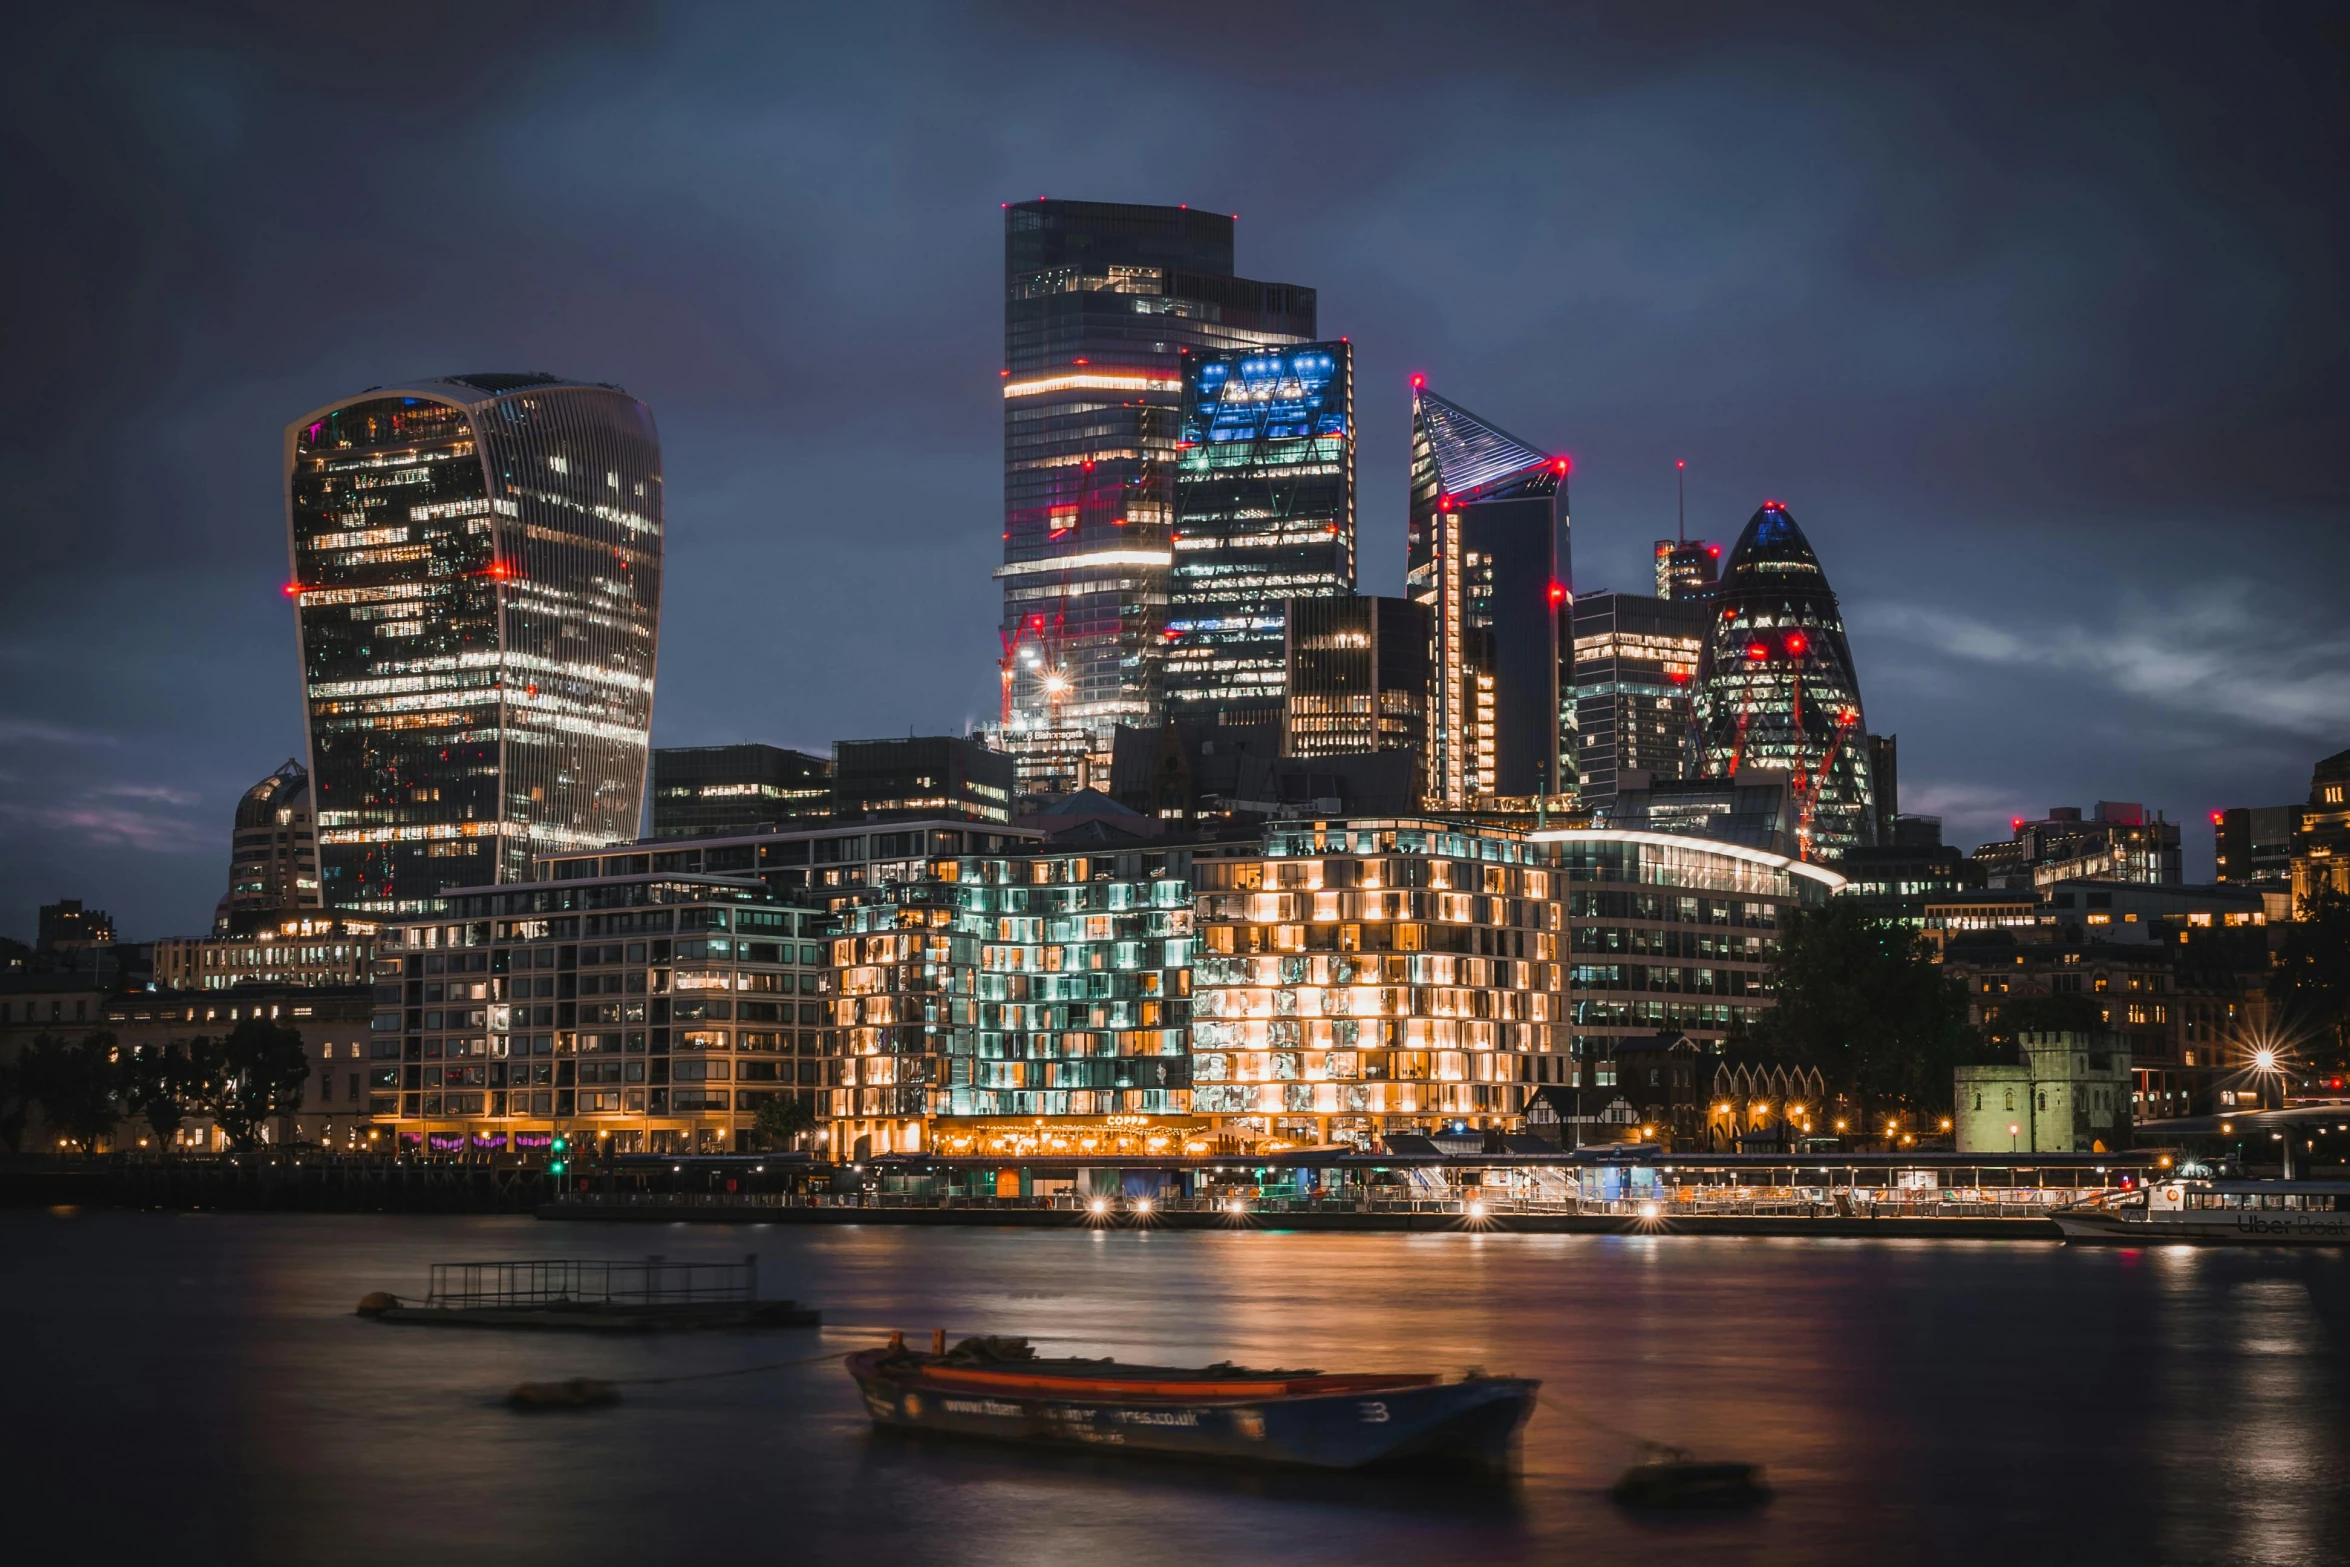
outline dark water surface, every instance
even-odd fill
[[[14,1560],[610,1562],[832,1562],[860,1564],[1579,1563],[2338,1563],[2350,1560],[2350,1253],[2084,1249],[2032,1244],[1591,1237],[1117,1233],[576,1225],[507,1218],[149,1215],[59,1211],[0,1213],[1,1536]],[[1404,1478],[1284,1476],[876,1437],[836,1364],[635,1390],[610,1411],[523,1417],[497,1401],[524,1378],[672,1376],[862,1346],[890,1327],[933,1328],[1029,1335],[1059,1352],[1363,1369],[1486,1369],[1538,1376],[1575,1411],[1544,1406],[1527,1432],[1522,1476],[1487,1489]],[[430,1261],[535,1256],[735,1258],[755,1250],[766,1289],[821,1305],[825,1331],[616,1341],[385,1327],[350,1314],[369,1289],[421,1294]],[[1662,1524],[1626,1518],[1603,1493],[1634,1453],[1627,1432],[1766,1463],[1781,1495],[1761,1514]]]

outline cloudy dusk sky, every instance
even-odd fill
[[[2189,879],[2210,876],[2209,809],[2301,799],[2313,759],[2350,745],[2350,95],[2346,13],[2320,6],[2048,8],[1248,6],[1222,16],[1064,6],[22,7],[0,30],[7,415],[0,501],[0,933],[31,939],[35,905],[68,895],[112,909],[127,939],[202,931],[223,885],[236,794],[304,746],[287,571],[280,441],[290,419],[362,387],[467,371],[539,370],[620,384],[652,406],[663,440],[669,526],[657,745],[957,730],[994,712],[1001,492],[1001,202],[1042,196],[1202,205],[1239,214],[1239,271],[1318,289],[1323,333],[1356,344],[1364,589],[1401,589],[1410,375],[1526,439],[1572,454],[1574,587],[1644,589],[1651,541],[1674,528],[1674,460],[1687,460],[1690,531],[1727,544],[1766,495],[1791,507],[1844,602],[1871,729],[1900,735],[1902,802],[1969,846],[2053,805],[2136,799],[2186,822]]]

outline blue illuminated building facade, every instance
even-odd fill
[[[1286,683],[1286,600],[1348,594],[1356,578],[1351,346],[1343,340],[1243,353],[1186,356],[1177,477],[1173,581],[1165,650],[1166,703],[1171,716],[1232,725],[1279,726]]]

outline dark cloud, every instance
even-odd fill
[[[301,748],[277,467],[284,424],[330,397],[422,373],[528,367],[622,383],[652,404],[663,432],[673,530],[657,737],[667,743],[956,727],[991,704],[999,472],[1000,202],[1038,194],[1194,202],[1239,212],[1242,270],[1319,287],[1326,327],[1359,347],[1366,585],[1400,583],[1406,376],[1413,371],[1524,437],[1574,452],[1577,585],[1635,587],[1672,512],[1671,460],[1689,459],[1692,528],[1726,540],[1766,494],[1796,509],[1848,604],[1872,726],[1902,734],[1905,794],[1974,836],[2019,808],[2136,797],[2180,815],[2298,796],[2311,758],[2350,742],[2337,603],[2347,570],[2344,23],[2332,8],[1598,8],[1256,7],[1183,18],[1073,6],[812,8],[417,5],[354,7],[50,8],[0,37],[4,528],[10,612],[0,623],[0,929],[28,929],[34,902],[84,894],[142,936],[199,927],[217,893],[235,791]]]

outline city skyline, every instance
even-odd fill
[[[16,544],[29,604],[0,644],[13,675],[0,829],[8,929],[29,929],[32,905],[84,895],[117,913],[127,936],[194,933],[217,898],[237,795],[276,760],[302,749],[275,505],[276,434],[288,416],[367,384],[456,366],[543,366],[625,386],[663,414],[676,567],[655,742],[711,745],[737,739],[817,748],[902,723],[932,734],[991,716],[994,650],[987,536],[1002,464],[995,249],[1001,206],[1040,191],[1135,203],[1191,200],[1242,214],[1248,277],[1305,279],[1320,293],[1320,331],[1357,351],[1360,591],[1394,594],[1402,577],[1408,375],[1415,372],[1576,458],[1576,589],[1641,592],[1654,540],[1673,531],[1673,460],[1688,461],[1691,536],[1723,540],[1769,494],[1788,502],[1816,543],[1844,601],[1872,729],[1902,735],[1904,809],[1940,812],[1955,840],[1998,835],[2068,799],[2132,798],[2186,822],[2190,880],[2209,875],[2209,809],[2299,799],[2310,758],[2340,749],[2341,634],[2323,617],[2323,586],[2344,574],[2339,482],[2316,466],[2337,426],[2341,322],[2295,281],[2335,270],[2339,219],[2297,193],[2315,165],[2244,160],[2315,112],[2290,68],[2218,47],[2193,61],[2231,128],[2156,100],[2192,62],[2172,32],[2132,40],[2101,95],[2157,116],[2171,142],[2161,153],[2118,148],[2079,132],[2057,99],[2082,85],[2044,66],[2005,84],[2021,123],[2054,133],[2031,179],[2009,182],[2015,130],[1934,122],[1859,85],[1869,61],[1949,43],[1948,59],[1922,74],[1928,104],[1956,104],[1992,69],[1987,39],[1922,21],[1861,41],[1798,23],[1773,57],[1814,93],[1740,153],[1749,126],[1685,109],[1728,58],[1720,41],[1612,30],[1587,38],[1565,94],[1518,126],[1479,117],[1418,152],[1377,132],[1320,188],[1183,150],[1132,117],[1088,149],[1041,151],[1055,112],[950,98],[939,110],[986,126],[984,146],[917,160],[904,187],[880,197],[761,139],[837,111],[828,88],[795,84],[781,108],[721,69],[709,104],[680,106],[717,44],[686,25],[547,53],[529,104],[472,112],[601,132],[587,93],[620,50],[644,47],[674,113],[614,191],[596,187],[543,140],[394,220],[373,220],[368,245],[413,258],[428,235],[540,181],[522,216],[493,227],[494,267],[527,268],[545,287],[478,304],[478,276],[436,264],[375,270],[296,324],[264,302],[348,260],[345,243],[250,225],[282,194],[258,168],[264,138],[387,128],[389,81],[334,104],[231,27],[222,50],[163,26],[88,49],[205,89],[161,94],[94,138],[91,168],[144,167],[143,135],[192,127],[149,213],[113,207],[102,183],[64,192],[60,256],[97,256],[110,222],[152,240],[85,283],[58,283],[59,319],[95,319],[107,283],[132,303],[107,329],[138,336],[74,344],[74,359],[135,365],[145,443],[127,465],[96,460],[121,388],[71,368],[63,338],[32,337],[31,380],[51,389],[16,437],[48,526]],[[792,223],[692,217],[659,244],[570,245],[652,175],[732,147],[701,175],[713,192],[764,189]],[[1483,139],[1545,179],[1560,216],[1514,215],[1517,191],[1474,181],[1450,192],[1477,244],[1384,246],[1416,232],[1441,156]],[[1404,49],[1375,27],[1326,101],[1353,116],[1405,76]],[[1185,91],[1239,95],[1242,64],[1171,68],[1154,104]],[[810,246],[808,222],[833,222],[843,253],[889,256],[870,276]],[[1702,263],[1734,225],[1758,235],[1736,277]],[[953,27],[919,46],[909,80],[946,80]],[[784,316],[745,306],[785,283],[825,309]],[[1863,128],[1918,156],[1897,182],[1868,151]],[[1614,130],[1622,168],[1575,149],[1578,131]],[[2240,223],[2275,240],[2264,257],[2218,231]],[[2065,215],[2067,194],[2097,195],[2102,221]],[[1504,100],[1534,102],[1532,80],[1504,73]],[[1798,174],[1805,146],[1824,145],[1825,175]],[[1627,196],[1631,178],[1679,191],[1669,200]],[[411,73],[410,87],[455,95],[462,83]],[[518,34],[491,41],[510,62],[534,47]]]

